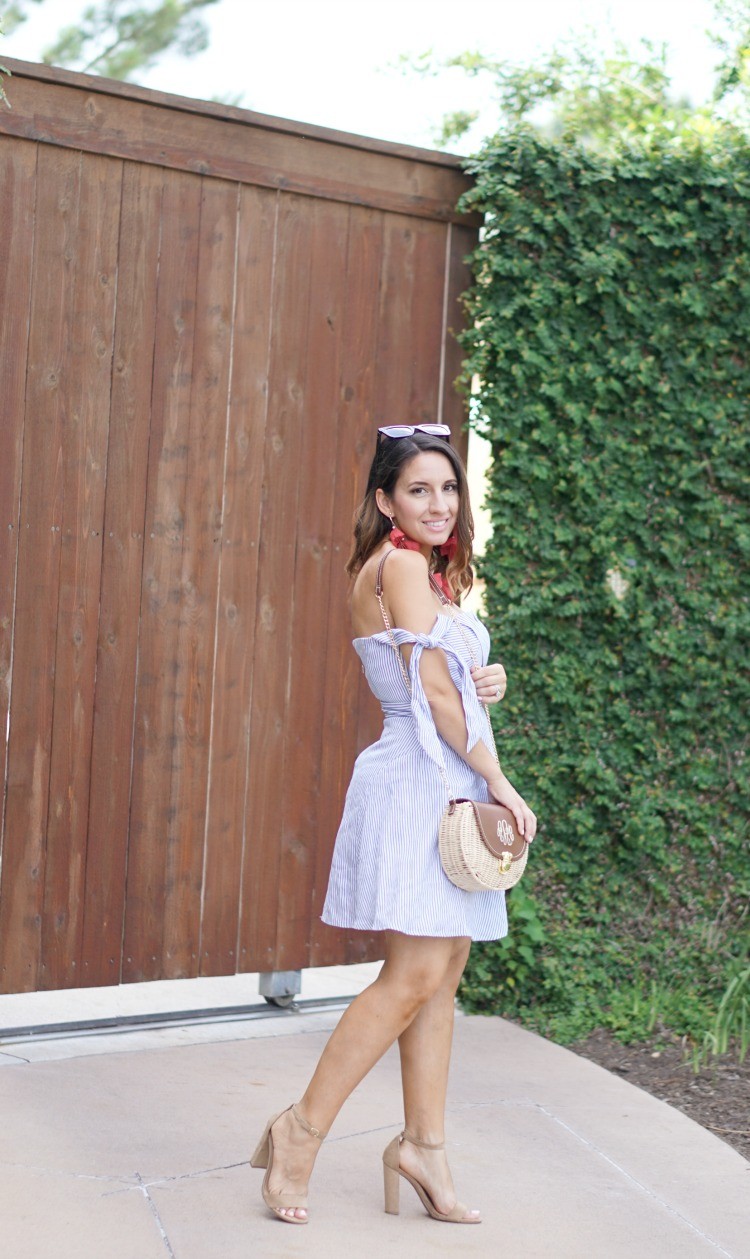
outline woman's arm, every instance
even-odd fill
[[[468,732],[461,696],[452,679],[445,654],[439,647],[423,651],[420,662],[420,678],[438,733],[472,769],[484,778],[493,797],[512,810],[520,832],[532,840],[536,827],[536,819],[519,794],[502,772],[492,753],[481,739],[467,752]],[[437,610],[429,583],[427,561],[419,552],[395,551],[387,561],[388,591],[384,596],[391,623],[412,633],[429,634],[435,625]],[[413,646],[405,644],[401,649],[408,662]]]

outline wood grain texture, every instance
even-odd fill
[[[72,152],[42,148],[39,153],[27,378],[24,413],[24,450],[15,610],[13,680],[11,703],[0,917],[0,954],[4,991],[31,991],[43,982],[41,950],[47,844],[50,763],[53,718],[64,475],[64,427],[68,390],[69,313],[75,300],[75,268],[81,156]]]
[[[23,77],[14,80],[13,109],[0,115],[0,128],[4,133],[90,152],[102,152],[135,161],[328,199],[345,201],[444,222],[461,220],[454,206],[469,184],[467,177],[453,167],[405,156],[398,152],[365,149],[325,137],[278,131],[254,122],[214,117],[128,96],[108,94],[83,76],[81,84],[44,82]]]
[[[375,444],[373,417],[377,375],[378,296],[384,245],[384,214],[353,207],[350,212],[346,259],[346,289],[340,353],[340,385],[332,447],[331,485],[334,508],[329,562],[328,643],[324,661],[324,692],[320,717],[321,733],[320,788],[315,859],[309,906],[311,966],[325,965],[340,957],[348,934],[324,925],[320,920],[327,885],[331,858],[346,791],[357,752],[358,714],[361,702],[368,712],[362,733],[367,742],[378,735],[379,711],[367,687],[364,695],[359,691],[363,680],[360,661],[353,648],[348,599],[351,583],[344,569],[351,549],[351,522],[363,492]],[[358,935],[351,948],[362,955],[380,956],[381,940]]]
[[[184,815],[179,814],[172,787],[179,782],[185,735],[176,718],[186,683],[187,662],[178,655],[179,630],[186,596],[181,586],[189,461],[190,403],[194,348],[201,189],[200,181],[176,172],[164,171],[160,259],[156,301],[155,344],[141,605],[130,833],[122,976],[127,981],[161,977],[165,972],[164,942],[166,917],[185,877],[180,842]]]
[[[178,620],[175,654],[177,664],[173,735],[175,748],[170,795],[170,816],[174,830],[174,845],[170,845],[163,935],[163,973],[174,979],[198,974],[206,829],[213,684],[216,640],[216,603],[221,545],[223,489],[226,451],[226,429],[237,222],[237,186],[206,179],[202,184],[193,352],[188,426],[183,543],[179,576]]]
[[[62,417],[62,506],[60,528],[59,590],[54,662],[54,702],[50,756],[49,806],[42,934],[42,987],[57,988],[78,984],[86,866],[94,685],[98,632],[104,497],[116,286],[122,163],[105,157],[82,155],[75,231],[70,238],[66,260],[72,271],[73,281],[67,315],[62,379],[59,394]]]
[[[474,229],[451,210],[465,180],[451,159],[95,80],[43,67],[14,79],[14,116],[0,115],[1,212],[0,297],[13,314],[0,328],[2,386],[8,416],[0,440],[0,727],[7,729],[0,885],[0,991],[302,967],[380,956],[381,937],[329,929],[319,922],[333,844],[354,759],[379,733],[382,719],[351,645],[345,564],[379,422],[446,417],[462,449],[463,402],[450,388],[461,362],[454,334]]]
[[[449,229],[446,283],[446,297],[442,336],[443,340],[443,375],[441,397],[441,414],[443,422],[450,424],[462,454],[465,459],[467,445],[466,434],[459,440],[459,433],[467,421],[467,394],[457,387],[457,380],[461,372],[464,354],[457,336],[465,325],[465,313],[461,299],[471,283],[471,271],[466,257],[476,248],[476,233],[471,229],[453,224]]]
[[[240,945],[244,969],[267,971],[275,968],[278,899],[286,890],[279,887],[282,826],[282,795],[286,789],[299,790],[301,784],[288,782],[283,775],[286,743],[296,717],[296,697],[292,700],[291,622],[300,482],[305,473],[299,451],[302,426],[316,421],[304,408],[307,373],[307,322],[310,297],[313,225],[306,200],[286,195],[280,203],[273,287],[268,419],[264,447],[263,479],[264,491],[260,524],[253,695],[250,735],[250,758],[246,823],[247,829],[246,858],[243,873],[243,904],[252,908],[241,924]]]
[[[113,80],[47,65],[3,57],[3,62],[12,72],[15,79],[26,78],[36,82],[58,84],[80,88],[100,95],[139,101],[153,105],[159,105],[188,114],[195,114],[222,120],[238,121],[272,131],[328,141],[345,147],[400,156],[419,162],[460,171],[463,159],[450,153],[367,137],[317,125],[259,113],[222,103],[181,96],[135,85],[129,82]]]
[[[124,166],[106,478],[99,627],[94,705],[83,937],[79,983],[90,986],[116,983],[120,980],[129,832],[135,698],[151,404],[151,386],[154,362],[156,299],[162,202],[162,173],[156,168],[128,163]]]
[[[255,900],[249,889],[247,903],[242,896],[247,831],[246,806],[254,670],[259,540],[262,499],[263,454],[268,416],[268,375],[276,230],[279,195],[263,189],[241,188],[239,197],[230,393],[227,422],[213,704],[211,755],[200,959],[203,974],[231,974],[247,967],[247,948],[238,944],[243,921],[253,913]],[[253,747],[253,755],[262,755],[262,748]]]
[[[10,139],[0,147],[0,222],[4,226],[0,236],[0,309],[5,315],[0,321],[0,362],[3,366],[3,399],[5,418],[0,428],[0,864],[2,860],[8,748],[7,735],[11,693],[20,500],[24,426],[13,420],[24,415],[34,239],[37,146]]]
[[[304,354],[307,365],[303,401],[303,419],[298,440],[298,458],[301,471],[297,507],[294,569],[288,602],[291,625],[287,721],[282,782],[296,785],[282,795],[279,886],[285,890],[277,905],[276,967],[283,970],[309,964],[310,936],[310,907],[320,823],[322,738],[325,692],[325,663],[329,653],[339,648],[336,611],[329,602],[330,558],[336,497],[335,475],[337,439],[335,422],[339,399],[341,347],[346,318],[347,271],[341,264],[347,255],[349,212],[347,207],[318,200],[311,219],[309,266],[310,280]]]

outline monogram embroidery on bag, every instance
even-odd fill
[[[505,846],[512,846],[514,837],[512,829],[506,819],[500,819],[497,823],[497,837]]]

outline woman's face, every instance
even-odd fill
[[[425,557],[429,558],[433,547],[446,542],[456,523],[459,507],[459,486],[450,460],[440,452],[426,451],[415,456],[405,464],[390,499],[380,488],[376,492],[376,500],[380,510],[393,517],[397,525],[411,539],[418,542]]]

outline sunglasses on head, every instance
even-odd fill
[[[420,431],[432,436],[436,436],[446,441],[450,442],[451,431],[448,425],[442,424],[428,424],[383,426],[378,429],[378,434],[394,439],[413,436],[416,431]]]

